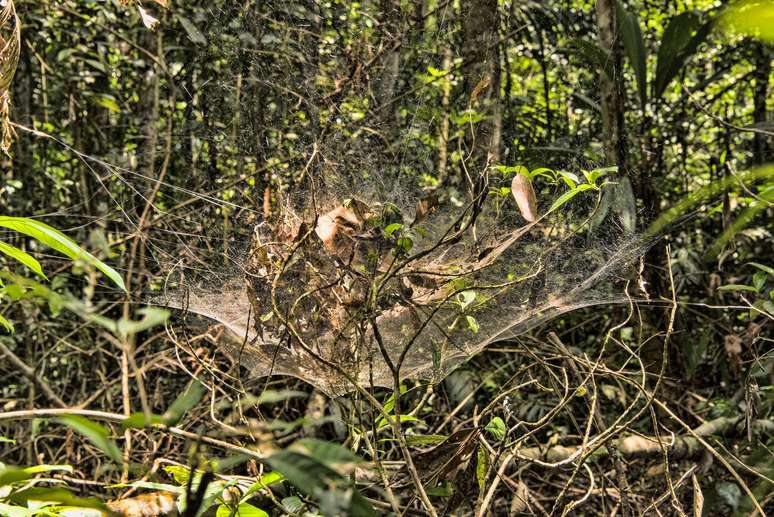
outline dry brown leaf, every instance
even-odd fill
[[[511,188],[512,194],[516,202],[522,217],[529,222],[534,222],[538,218],[536,202],[536,195],[530,180],[528,177],[522,174],[517,174],[512,181]]]
[[[724,339],[724,346],[726,353],[730,356],[736,356],[742,353],[742,339],[735,335],[727,335]]]
[[[704,502],[704,498],[702,490],[695,473],[692,476],[693,493],[694,497],[693,502],[693,513],[694,517],[701,517],[703,513]]]
[[[143,23],[147,28],[154,31],[159,23],[159,20],[153,16],[141,6],[138,4],[138,9]]]
[[[0,150],[8,153],[14,137],[15,133],[10,120],[10,89],[20,55],[20,21],[16,13],[13,0],[5,0],[0,3],[0,58]]]

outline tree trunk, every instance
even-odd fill
[[[753,101],[754,105],[753,118],[756,127],[768,122],[766,101],[768,97],[769,79],[771,72],[772,56],[771,49],[764,44],[765,43],[755,43],[754,54],[754,63],[755,69],[754,76],[755,80]],[[754,165],[761,165],[770,160],[770,150],[771,136],[758,132],[754,134],[753,147],[753,155],[752,160]]]
[[[497,0],[473,0],[463,3],[461,14],[463,43],[462,54],[463,61],[464,87],[470,108],[482,114],[485,118],[473,127],[469,136],[469,150],[471,155],[465,176],[470,180],[470,175],[482,173],[488,164],[498,161],[501,136],[501,116],[499,104],[500,82],[500,70],[498,53],[499,41],[499,16]]]
[[[609,56],[607,70],[600,73],[601,102],[603,122],[603,147],[608,165],[618,165],[620,175],[628,174],[627,167],[626,138],[624,124],[624,114],[625,110],[622,83],[622,53],[621,44],[617,31],[616,0],[597,0],[596,5],[598,36],[601,48]]]

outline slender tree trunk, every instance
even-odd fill
[[[501,136],[501,116],[499,107],[500,79],[500,69],[498,56],[499,36],[499,16],[497,0],[471,0],[462,3],[463,69],[465,92],[468,98],[469,107],[484,115],[485,119],[473,127],[470,136],[471,163],[476,173],[483,172],[487,164],[498,160]]]
[[[753,101],[754,105],[753,118],[755,124],[758,125],[768,122],[767,104],[769,85],[769,78],[771,74],[772,66],[772,55],[771,48],[762,43],[756,43],[754,50],[754,63],[755,69],[754,76],[755,80]],[[771,136],[761,133],[755,133],[753,143],[753,155],[752,160],[754,164],[759,165],[765,163],[770,160]]]
[[[601,100],[604,139],[603,143],[605,155],[608,164],[619,166],[619,174],[628,174],[627,167],[626,138],[624,126],[624,116],[625,110],[622,83],[622,54],[621,43],[617,31],[616,0],[597,0],[596,5],[597,25],[599,42],[601,47],[609,56],[607,70],[602,72],[600,78]]]

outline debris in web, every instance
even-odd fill
[[[392,387],[396,377],[439,381],[455,367],[494,342],[511,339],[559,315],[580,308],[626,300],[622,285],[645,245],[608,217],[606,229],[588,227],[600,196],[580,195],[555,210],[544,208],[542,217],[535,215],[536,207],[519,204],[519,195],[500,185],[512,185],[513,175],[493,170],[482,174],[475,194],[459,200],[454,189],[437,189],[418,196],[415,206],[409,208],[407,195],[399,205],[382,197],[361,195],[343,198],[338,187],[325,189],[319,181],[304,195],[308,205],[288,203],[280,222],[256,226],[251,246],[240,264],[245,273],[220,286],[184,282],[157,302],[217,321],[230,332],[226,350],[255,377],[278,374],[296,376],[331,396],[351,391],[355,385]],[[536,179],[545,192],[557,184]]]

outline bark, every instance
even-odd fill
[[[600,73],[601,102],[603,122],[603,145],[606,159],[609,165],[618,165],[620,174],[627,174],[626,151],[626,139],[624,123],[624,116],[625,110],[622,83],[622,53],[621,42],[617,32],[616,0],[597,0],[596,7],[598,35],[600,46],[609,56],[608,65],[608,74],[604,71]]]
[[[499,16],[497,0],[473,0],[464,3],[461,11],[463,44],[462,52],[463,62],[464,85],[470,107],[483,114],[486,118],[476,125],[470,136],[473,153],[472,162],[476,171],[481,172],[487,163],[496,162],[499,158],[499,151],[501,136],[501,116],[499,107],[500,71],[498,54],[499,38]]]
[[[755,81],[753,103],[754,103],[753,120],[757,127],[768,122],[767,109],[766,103],[768,96],[769,82],[772,66],[772,56],[771,49],[767,47],[764,43],[756,43],[754,50],[754,62],[755,68],[754,77]],[[771,153],[770,149],[771,145],[771,136],[757,131],[754,136],[753,145],[753,163],[756,165],[761,165],[769,161]]]

